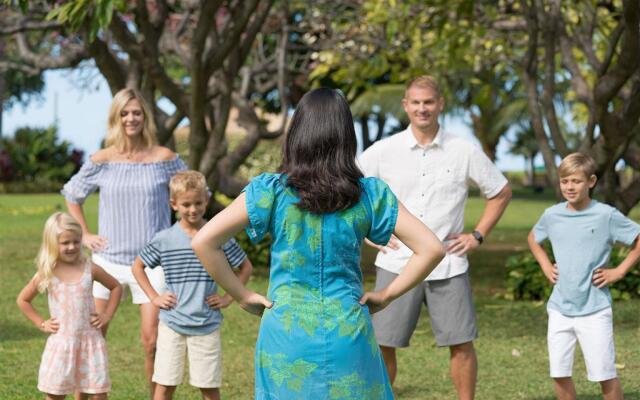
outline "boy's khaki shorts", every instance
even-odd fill
[[[221,388],[222,372],[222,357],[220,333],[220,328],[206,335],[198,336],[184,335],[176,332],[160,321],[159,325],[153,376],[151,381],[166,386],[176,386],[182,383],[185,369],[185,362],[188,356],[189,368],[189,383],[193,386],[199,388]]]

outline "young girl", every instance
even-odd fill
[[[62,399],[68,394],[79,392],[82,399],[106,399],[110,387],[106,343],[99,329],[110,321],[117,308],[121,296],[122,288],[118,282],[101,268],[87,260],[81,251],[82,229],[76,220],[66,213],[56,212],[45,223],[42,244],[36,260],[38,272],[18,295],[17,303],[22,312],[42,331],[49,334],[39,370],[38,389],[47,395],[46,399]],[[96,313],[92,291],[93,280],[99,282],[110,290],[111,294],[106,308],[102,314]],[[43,319],[31,303],[37,293],[48,291],[48,298],[50,319]]]
[[[442,244],[429,229],[402,206],[385,183],[375,178],[364,178],[355,163],[357,145],[352,117],[347,102],[339,92],[329,89],[317,89],[303,96],[292,119],[284,146],[282,174],[264,174],[256,177],[233,203],[204,226],[192,240],[193,248],[207,270],[217,282],[249,312],[263,315],[255,355],[255,398],[259,400],[315,398],[386,400],[393,398],[389,381],[372,328],[370,314],[378,311],[424,279],[444,255]],[[258,241],[268,233],[272,236],[269,299],[247,289],[231,270],[220,246],[245,226],[253,241]],[[360,248],[365,237],[377,244],[387,244],[393,233],[414,252],[402,273],[386,287],[378,291],[363,293],[363,282],[360,267]]]

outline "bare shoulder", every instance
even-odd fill
[[[91,161],[95,163],[107,163],[113,160],[115,153],[114,148],[112,146],[102,149],[99,150],[90,156]]]
[[[152,149],[152,155],[155,161],[165,161],[172,160],[176,158],[176,153],[169,149],[165,147],[161,146],[154,146]]]

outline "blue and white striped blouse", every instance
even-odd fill
[[[73,177],[64,186],[61,192],[67,201],[81,205],[91,193],[99,189],[99,199],[98,234],[108,240],[107,247],[98,254],[111,262],[123,265],[131,265],[145,244],[150,241],[154,234],[171,226],[168,182],[176,172],[187,169],[186,164],[177,156],[173,160],[141,163],[119,162],[96,163],[89,159]]]

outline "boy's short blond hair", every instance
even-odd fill
[[[581,171],[588,178],[595,174],[596,170],[596,164],[594,159],[590,156],[586,154],[577,152],[568,155],[562,160],[558,168],[558,175],[562,178]]]
[[[410,89],[414,87],[427,88],[431,89],[435,92],[438,97],[443,96],[441,91],[440,86],[436,78],[430,75],[422,75],[414,78],[407,84],[404,97],[407,98],[407,94]]]
[[[181,171],[175,174],[171,179],[169,183],[170,197],[173,201],[180,195],[188,191],[194,191],[206,194],[208,194],[206,180],[203,174],[197,171],[190,170],[186,171]]]

